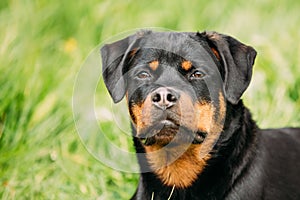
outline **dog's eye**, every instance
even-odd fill
[[[144,71],[140,72],[137,74],[137,76],[140,80],[141,79],[146,79],[151,77],[151,76],[148,72]]]
[[[190,76],[190,79],[198,79],[203,77],[205,75],[203,73],[199,71],[197,71],[193,72]]]

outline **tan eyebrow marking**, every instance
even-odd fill
[[[186,60],[182,62],[181,65],[182,68],[187,71],[187,70],[191,69],[192,65],[193,64],[189,61],[186,61]]]
[[[159,64],[160,63],[156,60],[153,61],[149,63],[149,67],[154,71],[158,68]]]

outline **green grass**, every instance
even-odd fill
[[[90,51],[103,41],[118,33],[141,27],[161,27],[181,31],[214,30],[232,35],[244,42],[253,45],[258,52],[253,80],[244,97],[246,105],[250,107],[260,127],[300,126],[300,36],[299,32],[300,18],[300,3],[294,0],[278,1],[265,0],[249,1],[198,1],[192,0],[188,2],[168,0],[138,1],[129,0],[105,1],[61,1],[31,0],[15,1],[1,0],[0,5],[0,145],[0,198],[5,199],[128,199],[133,193],[136,187],[138,175],[116,171],[98,161],[89,153],[80,140],[73,120],[72,103],[73,86],[79,71]],[[99,122],[99,125],[109,140],[121,148],[133,150],[130,138],[125,134],[129,129],[121,115],[119,127],[124,131],[115,128],[113,117]],[[103,103],[103,95],[107,95],[102,83],[97,86],[96,105],[102,118],[108,109],[108,115],[119,112],[113,110],[108,99]],[[97,143],[93,143],[93,150],[97,151]],[[100,150],[110,150],[102,146]],[[116,131],[121,133],[116,136]]]

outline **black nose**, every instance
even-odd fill
[[[152,94],[151,99],[152,97],[152,103],[157,107],[161,109],[166,110],[166,109],[171,107],[176,104],[177,101],[179,97],[179,94],[173,90],[168,88],[162,87],[153,91]]]

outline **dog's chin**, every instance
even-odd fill
[[[175,123],[169,120],[163,120],[151,126],[144,130],[141,134],[140,141],[146,146],[156,145],[161,146],[175,146],[185,144],[201,144],[203,141],[206,135],[206,133],[202,133],[193,131],[185,127],[178,125]]]

